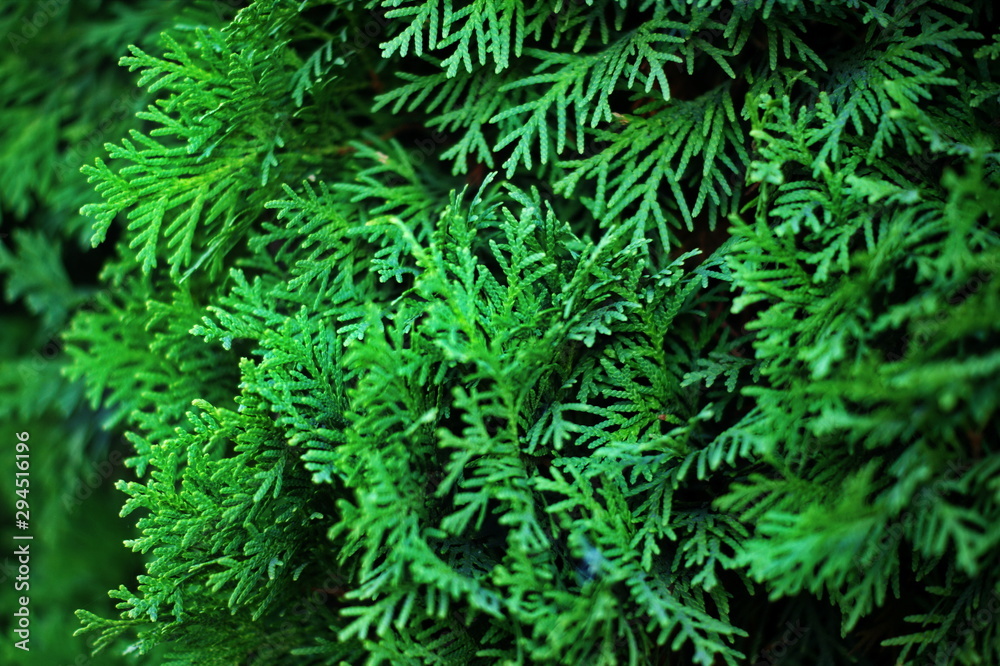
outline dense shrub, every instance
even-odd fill
[[[98,246],[117,233],[96,303],[73,317],[68,377],[85,382],[87,398],[128,430],[137,481],[120,483],[142,535],[129,544],[150,557],[145,576],[114,591],[121,618],[79,612],[100,646],[128,637],[139,654],[165,642],[179,664],[381,663],[976,664],[1000,661],[998,554],[998,320],[1000,39],[991,3],[918,0],[580,1],[373,2],[256,0],[222,29],[190,25],[163,35],[162,48],[134,48],[122,62],[155,101],[137,116],[146,123],[83,170],[102,198],[86,206]]]

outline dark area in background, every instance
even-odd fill
[[[138,76],[117,64],[131,43],[154,49],[159,35],[182,18],[190,24],[222,25],[247,3],[236,0],[196,0],[130,3],[104,0],[9,0],[0,7],[0,179],[0,369],[0,636],[0,663],[14,665],[74,666],[161,663],[161,654],[120,656],[129,646],[122,644],[91,658],[93,638],[73,637],[81,623],[74,613],[80,607],[115,614],[108,590],[144,572],[143,558],[122,543],[136,536],[133,518],[118,518],[123,499],[114,482],[137,478],[123,463],[134,451],[117,427],[105,428],[108,413],[95,411],[83,394],[82,382],[70,383],[60,373],[67,360],[63,336],[73,311],[91,306],[97,293],[101,268],[113,255],[120,228],[112,226],[107,242],[92,250],[90,223],[77,211],[96,196],[79,167],[105,154],[103,147],[142,125],[133,115],[149,103],[149,94],[135,85]],[[17,567],[15,532],[14,442],[16,432],[30,432],[29,529],[19,533],[31,535],[29,590],[15,591]],[[21,595],[30,597],[30,652],[14,647],[15,611]]]

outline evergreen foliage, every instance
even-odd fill
[[[83,171],[102,198],[84,207],[99,245],[114,228],[120,233],[97,306],[73,316],[68,376],[129,432],[137,481],[120,483],[142,534],[128,544],[149,557],[146,574],[113,592],[120,618],[78,613],[100,648],[127,639],[137,654],[166,643],[176,664],[770,663],[1000,663],[998,368],[1000,157],[1000,35],[991,2],[941,0],[549,1],[255,0],[222,29],[200,24],[165,34],[161,49],[134,47],[123,61],[153,99],[134,130]]]
[[[0,293],[0,426],[4,433],[4,457],[0,467],[0,538],[7,546],[0,558],[0,630],[6,638],[0,645],[0,664],[86,664],[92,647],[87,638],[70,636],[80,626],[72,610],[82,607],[113,614],[115,605],[105,597],[108,586],[122,576],[131,577],[142,571],[141,557],[120,547],[132,527],[116,515],[121,499],[113,480],[129,472],[121,465],[128,444],[117,430],[103,430],[108,413],[86,404],[83,381],[70,381],[61,372],[68,362],[63,334],[74,312],[95,309],[102,287],[96,278],[101,262],[115,250],[111,244],[90,253],[90,222],[78,209],[94,198],[93,189],[79,171],[80,164],[104,154],[103,143],[119,136],[134,124],[134,113],[145,107],[150,98],[116,62],[131,42],[156,50],[159,33],[180,23],[222,25],[233,17],[236,9],[219,3],[11,0],[0,4]],[[19,557],[14,554],[15,517],[17,501],[28,502],[32,543],[29,581],[19,580]],[[14,433],[30,434],[29,487],[15,485]],[[30,652],[19,648],[15,613],[21,596],[30,597]],[[129,646],[125,641],[99,658],[104,665],[136,662],[119,654]],[[144,655],[144,663],[157,663],[156,653]]]

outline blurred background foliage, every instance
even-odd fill
[[[92,659],[86,638],[71,636],[80,627],[73,610],[84,607],[115,614],[106,590],[143,571],[141,558],[121,545],[133,535],[132,521],[116,517],[123,500],[113,481],[133,475],[122,464],[126,444],[106,413],[96,412],[83,400],[82,381],[69,381],[61,373],[66,360],[61,335],[74,312],[89,307],[98,291],[98,271],[114,243],[90,250],[90,223],[78,210],[94,196],[79,168],[104,152],[103,145],[142,125],[134,115],[147,104],[147,91],[135,87],[135,76],[117,63],[129,44],[155,50],[163,31],[225,24],[245,3],[235,0],[150,0],[126,2],[99,0],[4,0],[0,5],[0,292],[0,435],[4,440],[0,465],[0,591],[0,664],[43,664],[47,666],[135,663],[122,655],[125,644]],[[14,433],[30,432],[31,572],[30,576],[31,652],[15,648],[12,619],[18,593],[14,588],[17,566],[14,550]],[[156,656],[145,655],[142,664],[160,663]]]

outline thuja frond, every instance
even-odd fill
[[[122,485],[141,532],[130,544],[149,558],[146,575],[116,592],[122,619],[81,616],[103,647],[134,635],[139,652],[172,642],[177,663],[562,663],[747,663],[772,650],[793,612],[813,630],[781,644],[798,663],[829,663],[850,653],[865,665],[945,653],[957,665],[996,653],[994,632],[955,630],[996,588],[997,333],[1000,185],[996,48],[988,3],[767,0],[748,2],[517,2],[513,0],[283,3],[257,0],[223,30],[193,28],[166,36],[162,55],[137,47],[124,62],[156,96],[138,129],[86,172],[105,201],[90,207],[98,242],[120,223],[119,257],[104,270],[111,290],[73,320],[70,376],[87,382],[87,397],[130,433],[138,479]],[[13,287],[56,311],[77,296],[31,272]],[[910,613],[912,629],[879,618]]]

